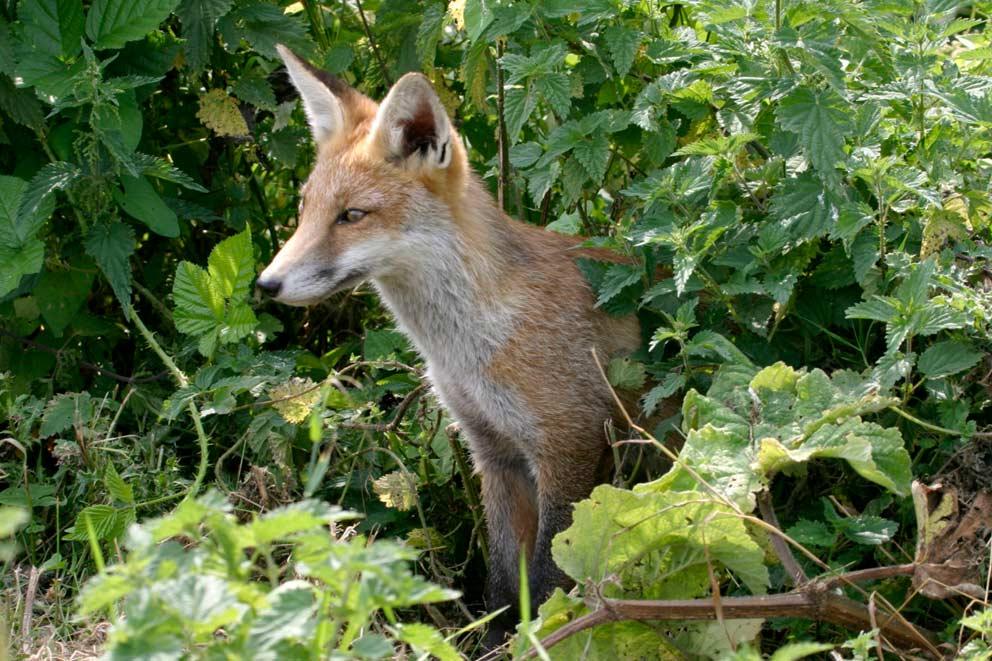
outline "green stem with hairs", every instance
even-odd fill
[[[194,482],[187,491],[185,498],[189,499],[195,497],[201,488],[206,475],[208,466],[209,442],[203,426],[200,413],[195,403],[191,401],[186,405],[199,441],[200,457],[198,469]],[[127,312],[150,347],[156,353],[173,376],[180,387],[186,387],[189,383],[189,379],[179,368],[158,342],[151,331],[144,325],[133,306],[128,305]]]

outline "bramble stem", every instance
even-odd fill
[[[191,400],[186,407],[192,419],[199,443],[200,459],[196,476],[185,496],[186,500],[195,497],[202,485],[206,475],[208,466],[209,442],[204,429],[200,413],[195,403]],[[127,312],[150,347],[156,353],[173,376],[180,387],[186,387],[189,383],[189,379],[179,368],[158,342],[151,331],[144,325],[133,306],[128,306]]]

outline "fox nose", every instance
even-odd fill
[[[256,287],[264,294],[270,297],[274,297],[278,295],[282,287],[282,283],[280,280],[273,278],[259,278],[256,283]]]

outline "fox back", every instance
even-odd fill
[[[593,360],[593,350],[603,358],[636,349],[641,339],[636,319],[611,317],[596,308],[594,296],[576,264],[577,257],[618,260],[614,253],[580,248],[577,241],[507,218],[469,167],[465,148],[428,79],[417,73],[400,78],[380,105],[280,47],[288,72],[299,92],[317,145],[317,163],[302,190],[297,230],[260,276],[258,286],[280,302],[292,305],[316,304],[335,292],[369,280],[426,362],[427,376],[440,400],[460,424],[481,481],[491,551],[488,601],[491,608],[517,604],[519,552],[528,553],[532,599],[539,604],[555,587],[569,582],[550,557],[551,538],[570,523],[572,503],[587,496],[610,462],[605,425],[616,414],[613,397]],[[493,643],[512,625],[510,616],[491,630]]]

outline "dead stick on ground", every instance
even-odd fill
[[[25,596],[24,610],[22,618],[21,635],[23,639],[22,652],[28,655],[31,651],[30,635],[33,613],[33,608],[40,576],[40,570],[36,567],[31,567],[28,583]]]

